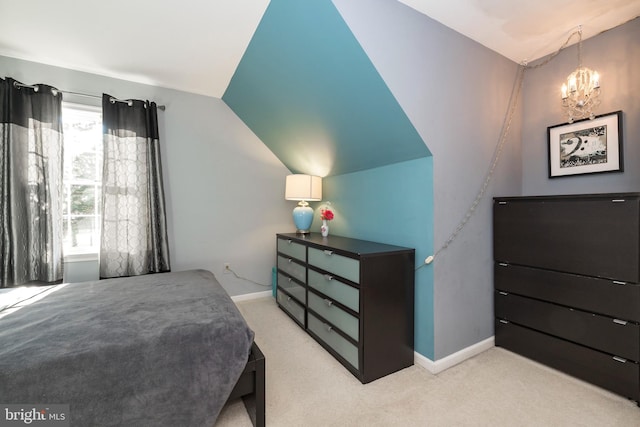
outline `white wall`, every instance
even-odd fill
[[[159,113],[159,121],[172,270],[177,271],[195,268],[210,269],[231,295],[235,295],[271,289],[271,269],[275,262],[275,233],[293,231],[291,217],[292,204],[284,200],[284,183],[288,170],[220,99],[126,81],[0,56],[0,75],[14,78],[26,84],[45,83],[67,91],[95,94],[107,93],[119,98],[149,99],[166,106],[166,110]],[[223,264],[227,261],[239,275],[269,286],[265,288],[223,273]],[[100,99],[66,96],[65,100],[100,105]],[[71,267],[68,272],[83,272],[78,277],[86,280],[87,264],[80,269]]]

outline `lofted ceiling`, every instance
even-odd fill
[[[518,63],[535,60],[554,52],[566,41],[569,35],[581,25],[583,30],[583,40],[631,20],[640,15],[640,0],[448,0],[444,1],[432,0],[398,0],[401,2]],[[570,44],[577,42],[574,37]]]
[[[134,0],[0,0],[0,55],[22,59],[210,96],[222,97],[268,5],[270,0]],[[583,38],[587,38],[640,16],[640,0],[397,0],[517,62],[537,59],[555,51],[578,25],[583,25]],[[362,2],[364,9],[368,0],[353,0]]]

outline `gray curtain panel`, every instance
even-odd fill
[[[160,154],[156,103],[137,100],[121,102],[104,93],[102,102],[104,135],[104,162],[102,192],[102,223],[100,257],[100,277],[105,278],[129,276],[170,271],[170,267],[161,161]]]
[[[57,282],[63,277],[62,230],[63,172],[62,165],[63,142],[61,116],[62,94],[50,86],[40,85],[26,87],[10,78],[0,79],[0,287],[9,287],[34,282]]]

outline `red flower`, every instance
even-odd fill
[[[324,220],[332,220],[334,217],[334,213],[329,209],[322,209],[321,212],[321,219]]]

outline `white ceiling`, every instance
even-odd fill
[[[640,15],[640,0],[398,0],[424,14],[518,63],[525,61],[533,61],[556,51],[578,27],[582,24],[583,40],[624,23]],[[578,41],[574,37],[569,44],[573,44]]]
[[[217,97],[222,96],[270,0],[55,0],[0,0],[0,55],[29,60],[149,84]],[[640,0],[398,0],[516,62],[537,59],[558,49],[575,27],[582,25],[584,39],[621,24],[640,15]]]

